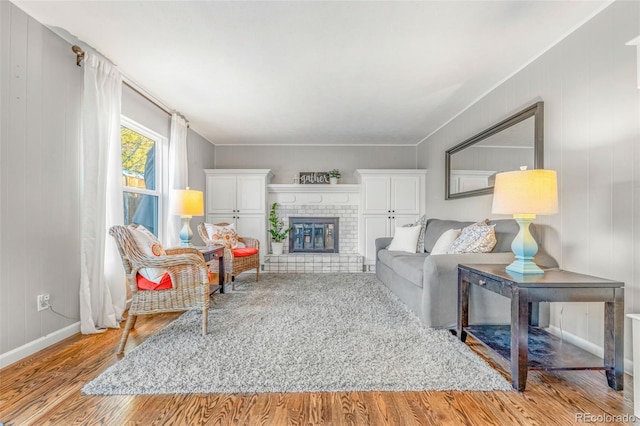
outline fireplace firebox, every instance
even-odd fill
[[[289,226],[292,228],[289,235],[289,253],[339,253],[339,235],[338,231],[339,217],[289,217]]]

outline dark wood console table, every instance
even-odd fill
[[[224,281],[225,277],[223,257],[224,255],[224,246],[214,247],[204,246],[206,247],[194,247],[201,252],[207,265],[216,260],[219,262],[218,276],[219,274],[218,284],[210,284],[210,293],[211,294],[219,290],[222,295],[224,292]]]
[[[623,367],[624,283],[555,269],[545,271],[545,275],[526,275],[509,273],[505,269],[506,265],[476,264],[458,266],[458,311],[457,334],[463,343],[469,334],[510,362],[512,386],[521,392],[525,389],[528,369],[535,370],[605,370],[608,385],[615,390],[623,390]],[[605,302],[604,335],[604,360],[558,338],[537,327],[536,313],[539,302]],[[478,286],[511,299],[511,325],[502,326],[488,325],[469,325],[469,285]]]

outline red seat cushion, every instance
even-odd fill
[[[171,279],[169,274],[165,273],[162,277],[161,280],[157,283],[149,280],[140,274],[137,274],[136,278],[136,282],[139,290],[161,290],[173,288]],[[208,277],[208,281],[211,282],[212,278],[212,271],[207,272]]]
[[[172,288],[172,282],[169,274],[165,273],[162,277],[158,283],[149,280],[140,274],[137,274],[136,279],[138,289],[143,290],[161,290],[168,289]]]
[[[244,247],[242,248],[238,248],[232,249],[232,252],[234,257],[243,257],[253,255],[258,253],[258,250],[254,248],[248,247]]]

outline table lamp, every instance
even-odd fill
[[[190,190],[187,186],[187,189],[171,190],[170,213],[181,217],[183,224],[179,235],[181,241],[180,246],[187,247],[191,246],[191,241],[193,233],[190,227],[190,221],[193,216],[201,216],[204,214],[203,199],[203,191]]]
[[[499,173],[495,176],[495,180],[492,213],[499,214],[512,214],[520,228],[512,243],[512,250],[515,256],[515,261],[506,267],[507,271],[523,274],[544,274],[543,270],[534,263],[533,259],[538,250],[538,246],[529,229],[529,224],[535,220],[537,214],[544,215],[555,214],[558,210],[557,183],[557,176],[555,171],[541,169],[527,170],[523,167],[521,170]]]

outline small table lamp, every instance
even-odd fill
[[[512,250],[515,255],[515,261],[506,267],[507,271],[523,274],[544,274],[543,270],[534,263],[533,259],[539,248],[529,230],[529,224],[535,219],[537,214],[545,215],[554,214],[558,212],[557,177],[555,171],[541,169],[529,170],[525,168],[517,171],[498,173],[495,178],[492,213],[501,214],[513,214],[514,219],[518,222],[520,229],[512,244]]]
[[[171,191],[170,207],[170,213],[181,217],[183,225],[179,235],[180,237],[182,247],[187,247],[191,246],[191,241],[193,234],[190,225],[190,219],[194,216],[201,216],[204,214],[203,199],[203,191],[190,190],[188,187],[186,189],[174,190]]]

